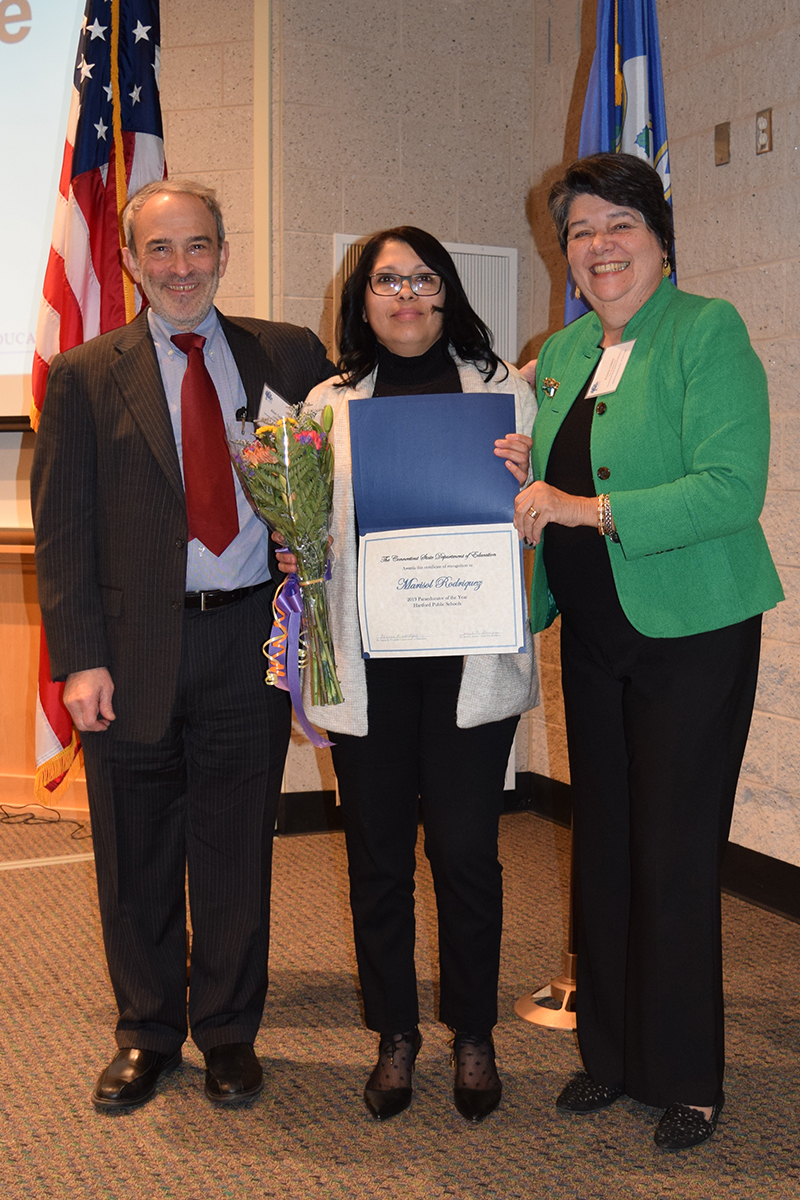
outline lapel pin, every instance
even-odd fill
[[[552,378],[546,377],[542,382],[543,391],[547,394],[549,398],[553,398],[559,386],[559,382]]]

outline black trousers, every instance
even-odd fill
[[[272,623],[268,588],[228,606],[210,611],[186,610],[178,690],[169,728],[155,745],[119,741],[112,730],[83,736],[104,943],[119,1012],[117,1043],[171,1054],[187,1036],[185,880],[187,865],[192,929],[191,983],[187,1010],[193,1038],[202,1052],[224,1043],[254,1042],[266,997],[272,838],[290,727],[288,695],[264,684],[265,661],[260,649]]]
[[[415,847],[421,803],[425,837],[424,848],[431,865],[437,902],[440,967],[440,1020],[463,1032],[489,1033],[497,1021],[497,993],[502,922],[502,873],[496,849],[504,776],[518,718],[511,718],[467,730],[456,727],[456,706],[464,661],[459,657],[369,660],[367,666],[369,734],[363,738],[330,733],[341,799],[349,861],[350,893],[358,965],[367,1027],[383,1033],[407,1031],[418,1023],[419,1013],[414,955],[415,935],[414,889]]]
[[[562,665],[573,801],[578,925],[577,1017],[580,1048],[586,1070],[603,1084],[622,1085],[629,1096],[660,1108],[675,1103],[711,1106],[723,1082],[724,1039],[719,870],[730,826],[737,782],[751,718],[758,672],[761,616],[709,633],[674,639],[645,638],[619,612],[619,620],[582,613],[562,616]]]

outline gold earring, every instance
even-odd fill
[[[576,284],[575,289],[575,296],[576,300],[581,298],[581,293],[580,289]]]
[[[662,277],[667,278],[672,274],[672,268],[669,259],[665,253],[662,259]]]

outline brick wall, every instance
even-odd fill
[[[220,309],[235,315],[254,314],[253,227],[253,0],[162,0],[161,94],[168,168],[171,177],[193,177],[216,189],[222,202],[232,254],[217,297]]]

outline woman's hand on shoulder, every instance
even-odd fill
[[[521,537],[535,545],[539,544],[543,530],[550,522],[569,527],[597,526],[598,497],[581,497],[565,493],[541,481],[536,481],[520,492],[515,502],[515,525]]]
[[[528,435],[517,433],[509,433],[503,438],[495,441],[494,455],[505,459],[505,466],[510,470],[519,484],[524,485],[528,479],[532,440]]]
[[[518,369],[523,378],[533,387],[535,387],[536,377],[536,371],[537,359],[533,359],[520,367]]]

